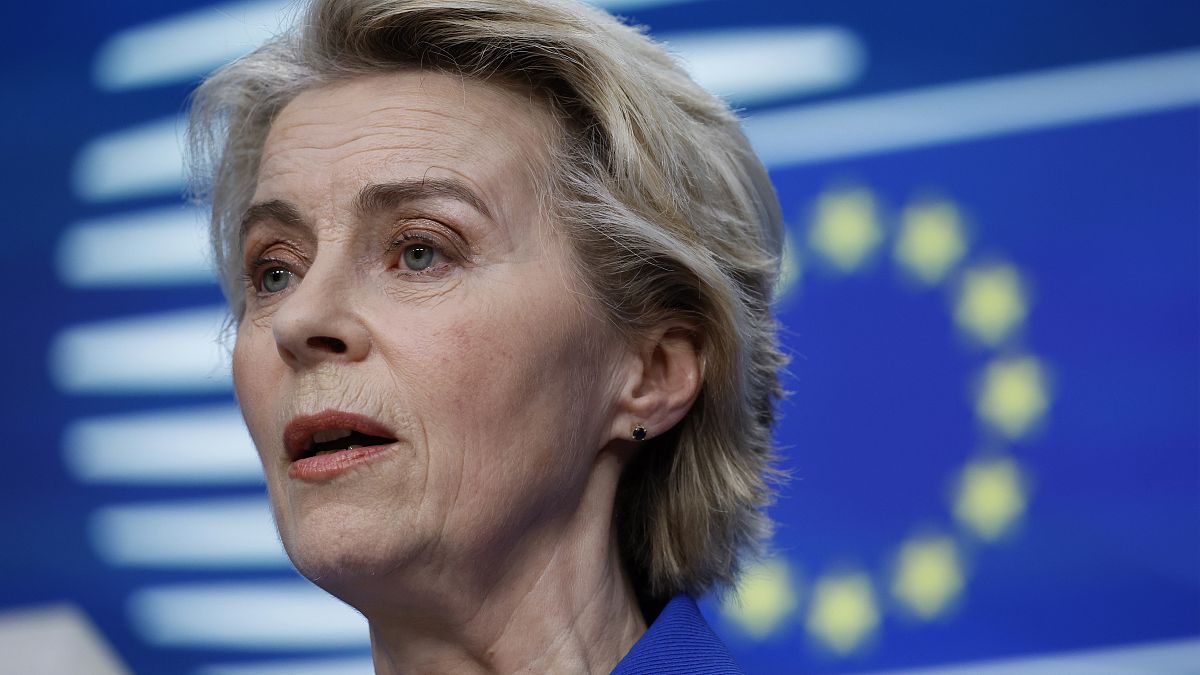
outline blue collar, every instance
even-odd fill
[[[678,595],[667,604],[653,623],[611,673],[614,675],[674,674],[719,675],[741,675],[743,671],[738,666],[724,645],[705,620],[695,602],[685,595]]]

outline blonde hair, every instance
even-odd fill
[[[773,187],[728,106],[693,82],[660,45],[601,11],[567,0],[314,0],[298,26],[210,76],[194,94],[189,140],[193,192],[212,205],[212,243],[223,286],[236,318],[245,308],[237,278],[240,217],[254,191],[261,151],[274,116],[300,92],[329,82],[375,73],[424,67],[528,88],[561,121],[562,135],[550,149],[554,159],[543,197],[550,218],[573,242],[581,279],[622,333],[633,338],[670,320],[694,326],[704,368],[703,388],[681,424],[643,445],[627,467],[618,489],[614,515],[622,559],[643,604],[656,604],[680,592],[696,595],[731,585],[746,554],[755,552],[770,526],[761,510],[772,496],[772,426],[782,364],[770,305],[782,246],[782,222]]]

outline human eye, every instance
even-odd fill
[[[248,299],[255,298],[263,302],[281,295],[288,291],[301,280],[308,265],[309,257],[304,246],[297,242],[269,237],[256,237],[247,241],[243,261],[242,275],[244,286]]]
[[[433,266],[437,260],[444,257],[439,251],[429,244],[421,243],[413,243],[404,247],[400,256],[401,262],[406,269],[415,272],[422,272]]]
[[[243,276],[248,292],[261,298],[276,296],[286,291],[300,280],[292,262],[279,257],[263,256],[258,256],[247,261]]]
[[[264,294],[276,294],[285,290],[294,282],[294,275],[292,271],[277,261],[263,261],[256,276],[255,286],[257,291]]]
[[[394,235],[389,245],[389,250],[398,254],[394,263],[401,274],[412,276],[436,276],[449,271],[451,264],[457,260],[457,249],[450,243],[448,236],[434,230],[432,225],[406,229]]]

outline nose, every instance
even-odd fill
[[[363,360],[371,350],[371,339],[359,313],[355,308],[351,275],[331,269],[323,269],[318,262],[280,303],[271,319],[273,333],[280,356],[293,369],[306,369],[331,361],[351,362]]]

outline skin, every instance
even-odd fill
[[[265,145],[255,196],[244,229],[247,310],[239,322],[233,362],[236,393],[262,461],[281,539],[297,568],[316,584],[360,610],[369,620],[376,672],[609,672],[646,628],[616,547],[611,515],[619,474],[637,445],[627,439],[636,423],[658,434],[679,422],[697,395],[702,374],[688,327],[669,324],[638,340],[622,339],[603,321],[601,310],[574,279],[570,245],[539,209],[534,186],[547,167],[548,143],[558,135],[554,120],[525,92],[432,72],[415,71],[365,77],[304,92],[278,114]],[[328,481],[308,482],[289,477],[282,436],[289,419],[330,409],[356,412],[384,423],[399,441],[391,450]],[[401,183],[401,196],[362,204],[364,187]],[[419,189],[452,181],[463,194]]]

